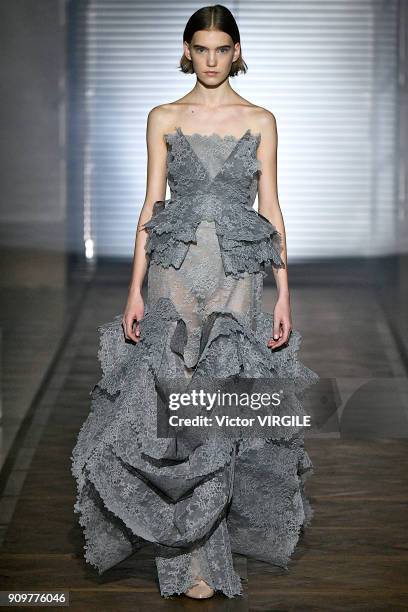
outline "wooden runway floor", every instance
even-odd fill
[[[125,298],[124,288],[101,283],[89,285],[83,307],[32,420],[27,424],[19,446],[14,452],[12,467],[1,499],[3,540],[0,556],[1,590],[65,590],[70,592],[70,611],[83,611],[194,610],[281,611],[379,611],[408,610],[408,437],[403,430],[398,438],[361,439],[324,437],[306,439],[306,446],[316,470],[306,486],[314,511],[312,523],[300,541],[287,572],[270,565],[235,555],[234,562],[241,575],[246,575],[244,597],[229,600],[221,594],[201,603],[179,595],[167,600],[160,596],[152,550],[149,546],[101,576],[82,559],[83,535],[73,511],[75,484],[70,471],[70,454],[80,427],[89,411],[89,391],[98,379],[100,371],[97,359],[97,326],[121,312]],[[343,289],[301,288],[291,292],[294,327],[300,329],[304,339],[300,354],[302,361],[322,376],[380,380],[406,376],[378,305],[370,289],[357,290],[353,296],[353,316],[350,324],[350,298]],[[273,291],[265,289],[265,310],[273,307]],[[354,328],[345,336],[342,324],[345,320]]]

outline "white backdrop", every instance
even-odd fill
[[[279,135],[278,162],[279,198],[285,220],[289,262],[318,258],[379,255],[394,252],[396,245],[396,173],[397,9],[395,0],[306,0],[258,1],[225,2],[233,12],[240,28],[243,56],[249,67],[247,74],[231,79],[231,84],[241,95],[273,112],[277,120]],[[204,3],[176,0],[144,2],[116,0],[88,0],[83,6],[80,19],[85,80],[84,104],[87,108],[88,123],[84,128],[86,151],[84,214],[85,236],[94,239],[96,255],[132,257],[137,218],[145,196],[146,162],[145,126],[147,113],[153,106],[179,98],[193,86],[196,77],[179,72],[177,67],[182,51],[182,33],[189,16]]]

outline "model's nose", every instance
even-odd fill
[[[208,60],[207,63],[208,67],[214,68],[216,65],[216,57],[215,52],[213,53],[210,52],[208,56]]]

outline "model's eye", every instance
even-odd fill
[[[206,49],[202,48],[198,48],[196,49],[198,53],[200,53],[204,51]]]
[[[225,53],[228,52],[229,48],[227,47],[223,48],[221,48],[220,51],[221,53]]]

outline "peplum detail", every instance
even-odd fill
[[[239,279],[246,273],[262,272],[263,277],[267,276],[266,266],[271,265],[277,269],[286,267],[281,257],[282,247],[281,235],[269,221],[252,208],[240,207],[227,209],[219,207],[217,211],[202,211],[203,206],[194,208],[200,198],[197,196],[175,200],[170,199],[155,202],[153,216],[143,227],[148,231],[149,235],[145,248],[150,260],[166,268],[170,266],[179,269],[183,263],[191,243],[196,244],[196,229],[203,219],[215,221],[217,234],[221,251],[225,274]]]
[[[170,199],[154,202],[152,218],[142,226],[150,234],[144,248],[150,260],[166,268],[172,266],[178,270],[183,263],[191,243],[196,243],[196,229],[202,220],[214,221],[221,251],[225,274],[238,279],[248,273],[262,272],[267,277],[266,266],[270,265],[277,269],[285,267],[282,257],[282,237],[274,225],[252,207],[258,174],[261,170],[256,154],[260,136],[251,134],[249,130],[239,139],[230,136],[222,138],[216,134],[206,136],[194,133],[188,138],[178,128],[175,133],[166,136],[170,147],[168,154],[168,179],[172,195]],[[229,145],[230,153],[211,174],[201,161],[192,146],[194,141],[211,143],[212,157],[217,150],[225,157],[225,145]],[[205,157],[207,165],[210,158],[207,150]]]
[[[192,208],[189,201],[185,200],[179,200],[176,204],[171,198],[164,201],[158,201],[154,203],[153,214],[150,220],[142,226],[148,231],[149,236],[145,246],[145,250],[150,260],[166,268],[172,266],[177,269],[180,268],[186,256],[190,243],[196,243],[196,229],[201,220],[197,214]]]
[[[235,278],[240,277],[245,273],[251,273],[262,272],[263,277],[267,276],[266,265],[272,265],[275,269],[286,268],[281,256],[282,248],[281,235],[269,221],[253,209],[237,208],[231,216],[219,222],[216,231],[218,236],[225,273],[230,274]]]

